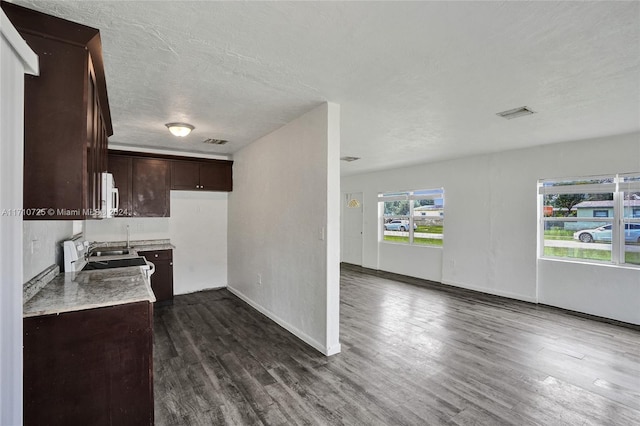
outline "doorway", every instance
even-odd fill
[[[356,193],[347,193],[343,194],[342,214],[342,262],[349,263],[355,265],[362,266],[363,246],[363,195],[361,191]]]

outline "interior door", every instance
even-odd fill
[[[342,233],[343,237],[342,242],[342,262],[350,263],[355,265],[362,266],[363,236],[363,207],[362,192],[356,193],[344,193],[342,199],[342,219]]]

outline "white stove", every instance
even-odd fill
[[[108,269],[127,266],[139,266],[149,280],[155,271],[155,265],[144,257],[140,256],[135,256],[135,251],[133,256],[128,255],[123,257],[110,256],[106,259],[100,258],[89,259],[89,253],[90,243],[80,235],[69,240],[63,242],[64,258],[64,272],[77,272],[81,271],[88,265],[90,270],[101,269]],[[139,258],[143,261],[136,264],[132,264],[132,260],[138,260]]]
[[[63,241],[64,259],[64,272],[78,272],[83,269],[87,262],[89,247],[90,244],[81,235],[75,237],[71,240]]]

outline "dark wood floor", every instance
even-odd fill
[[[154,355],[155,407],[156,425],[267,425],[311,424],[324,425],[474,425],[640,425],[640,331],[567,314],[559,310],[441,286],[417,286],[343,266],[341,289],[341,354],[327,358],[312,349],[224,289],[176,297],[174,306],[156,309]]]

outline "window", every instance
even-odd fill
[[[382,241],[418,245],[443,246],[444,198],[444,189],[432,189],[430,190],[420,190],[379,194],[378,198],[381,215],[381,229]]]
[[[544,180],[539,182],[540,222],[540,257],[572,259],[581,261],[619,264],[640,265],[640,214],[640,174],[621,175],[557,180]]]

